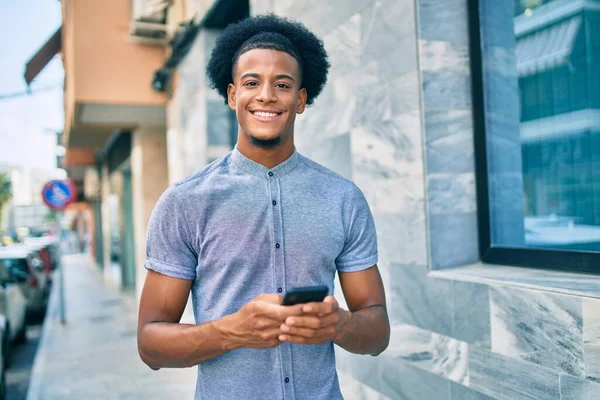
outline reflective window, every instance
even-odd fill
[[[479,2],[482,49],[484,103],[491,240],[491,245],[506,247],[600,251],[600,1],[560,0],[498,0]]]

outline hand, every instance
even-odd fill
[[[351,313],[340,308],[335,298],[331,296],[327,296],[323,302],[315,302],[302,305],[302,310],[303,314],[299,316],[290,316],[285,319],[285,323],[280,326],[281,334],[279,337],[279,341],[301,344],[320,344],[325,342],[334,340],[341,328],[350,317]]]
[[[242,307],[239,311],[232,315],[229,321],[227,332],[234,337],[234,342],[238,344],[236,347],[248,347],[258,349],[274,347],[280,344],[279,337],[281,324],[288,318],[292,316],[297,316],[302,314],[302,305],[288,306],[282,306],[282,296],[275,294],[262,294],[257,297]]]

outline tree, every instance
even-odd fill
[[[12,197],[12,184],[9,175],[6,173],[0,173],[0,228],[2,225],[2,221],[3,213],[5,205],[9,202]]]

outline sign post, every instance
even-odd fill
[[[62,232],[61,223],[62,211],[71,203],[76,199],[76,188],[70,179],[64,180],[52,180],[45,184],[42,190],[42,198],[44,202],[48,207],[56,212],[57,233],[59,238],[59,247],[62,239]],[[60,317],[62,325],[66,324],[65,302],[64,293],[64,269],[62,265],[62,259],[59,262],[59,276]]]

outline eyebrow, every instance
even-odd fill
[[[274,77],[277,79],[288,79],[295,83],[296,82],[294,78],[289,75],[283,74],[279,74]],[[243,75],[242,75],[240,79],[243,79],[251,77],[252,78],[260,78],[260,75],[256,73],[247,73]]]

